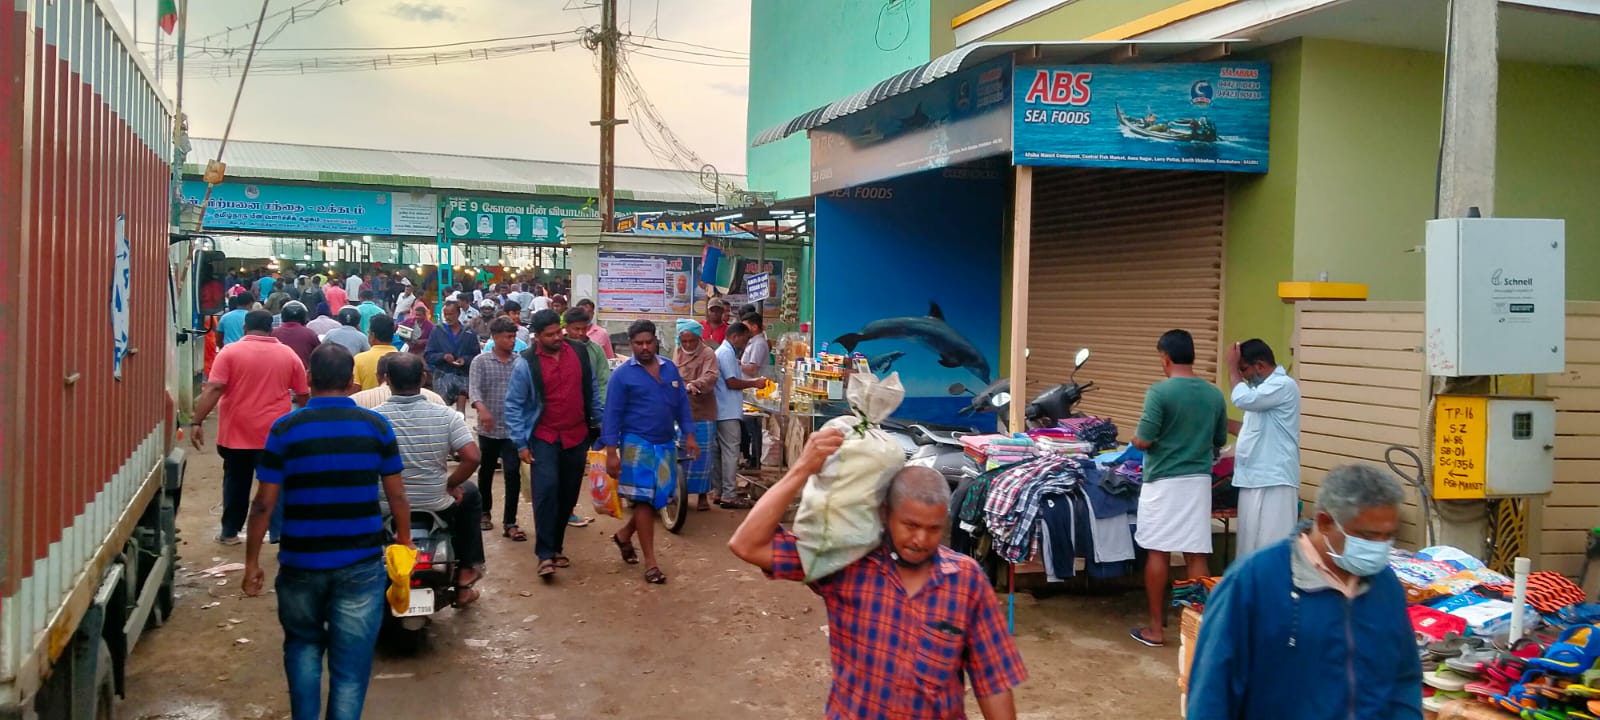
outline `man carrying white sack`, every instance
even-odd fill
[[[807,585],[825,600],[834,677],[825,713],[827,718],[893,718],[941,720],[964,717],[964,678],[970,677],[985,720],[1012,720],[1017,716],[1011,690],[1026,679],[1026,672],[1002,618],[1000,606],[985,575],[974,560],[939,545],[948,520],[949,486],[941,474],[925,467],[906,467],[893,475],[880,513],[886,529],[879,547],[842,569]],[[812,435],[798,461],[757,503],[728,543],[733,553],[776,579],[802,581],[805,576],[795,535],[779,526],[782,517],[794,498],[846,440],[838,429],[824,429]]]

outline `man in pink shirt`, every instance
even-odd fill
[[[586,310],[592,321],[586,332],[588,339],[602,349],[605,358],[609,360],[616,357],[609,331],[602,326],[598,320],[594,302],[586,298],[579,300],[577,306]]]
[[[203,421],[216,408],[220,416],[216,446],[224,462],[223,510],[218,541],[228,546],[243,542],[239,535],[245,523],[255,475],[269,431],[276,419],[304,403],[309,393],[306,368],[293,349],[271,336],[273,315],[263,309],[248,312],[244,321],[245,335],[219,352],[201,396],[197,401],[190,430],[193,446],[199,450],[204,444]],[[281,512],[273,516],[268,539],[276,543],[281,522]]]
[[[330,316],[336,315],[341,308],[348,304],[348,296],[346,291],[338,282],[330,280],[325,287],[323,293],[326,302],[328,303]]]

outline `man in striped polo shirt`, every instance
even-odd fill
[[[435,512],[448,526],[460,571],[456,580],[459,590],[455,605],[459,608],[476,600],[479,594],[472,586],[482,574],[484,553],[480,520],[482,501],[478,487],[470,481],[480,462],[480,451],[475,438],[460,414],[450,407],[429,401],[421,394],[424,372],[422,357],[408,353],[396,353],[389,356],[387,379],[394,395],[374,410],[388,420],[393,428],[404,465],[402,476],[411,508]],[[451,456],[458,452],[461,460],[453,471],[448,467]]]
[[[395,435],[388,421],[344,396],[353,378],[353,357],[345,347],[327,342],[312,352],[309,374],[312,397],[305,408],[282,416],[271,427],[257,475],[260,485],[249,516],[244,593],[259,596],[265,583],[259,555],[268,521],[281,496],[285,506],[277,577],[278,613],[284,633],[284,659],[294,720],[317,720],[320,715],[323,661],[326,655],[329,677],[327,720],[356,720],[362,713],[377,636],[387,604],[384,597],[388,581],[383,558],[385,540],[379,490],[395,511],[397,542],[411,547],[407,497],[401,473],[403,466]]]

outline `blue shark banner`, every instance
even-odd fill
[[[1013,79],[1013,162],[1018,165],[1132,168],[1266,173],[1268,169],[1269,92],[1270,70],[1265,63],[1208,63],[1133,66],[1107,65],[1018,67]]]
[[[862,353],[879,376],[898,371],[907,395],[895,418],[992,429],[993,416],[967,417],[959,412],[970,403],[971,395],[951,388],[956,384],[978,392],[1004,372],[999,365],[1001,248],[1005,223],[1008,169],[1001,163],[952,167],[832,192],[816,197],[815,346],[833,353]]]

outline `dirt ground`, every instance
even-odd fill
[[[446,717],[558,719],[579,718],[820,718],[830,680],[822,602],[800,584],[768,581],[727,552],[724,543],[745,513],[717,510],[691,515],[680,536],[658,531],[661,562],[671,581],[663,586],[648,586],[637,566],[624,566],[607,538],[619,523],[609,517],[568,533],[567,550],[575,564],[549,586],[536,579],[532,543],[515,543],[495,533],[485,535],[490,574],[479,585],[484,597],[470,609],[439,613],[420,652],[405,658],[379,653],[367,702],[367,717],[417,718]],[[140,720],[246,720],[289,717],[275,596],[242,597],[238,572],[218,580],[198,573],[223,562],[243,562],[244,546],[222,547],[213,541],[220,513],[220,461],[211,446],[191,456],[179,524],[182,534],[177,611],[166,625],[145,635],[130,661],[127,696],[118,709],[119,717]],[[1031,678],[1016,691],[1020,718],[1125,716],[1177,718],[1176,647],[1147,649],[1126,638],[1126,629],[1139,623],[1142,596],[1134,592],[1064,593],[1017,596],[1016,640]],[[263,552],[269,583],[276,566],[270,545]],[[524,500],[520,518],[531,536],[531,511]],[[969,695],[968,715],[980,717]]]

